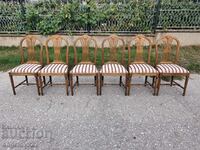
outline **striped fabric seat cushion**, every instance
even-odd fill
[[[159,66],[158,64],[156,68],[158,69],[159,73],[189,73],[189,71],[182,67],[176,64],[159,64]]]
[[[68,72],[68,65],[64,64],[50,64],[46,66],[39,71],[39,73],[43,74],[48,73],[46,74],[50,74],[53,73],[51,74],[58,73],[62,73],[60,74],[64,73],[63,74]]]
[[[14,68],[9,71],[11,73],[36,73],[43,67],[41,65],[37,64],[22,64]]]
[[[128,73],[128,72],[124,66],[119,64],[115,64],[107,63],[109,64],[105,64],[103,65],[101,71],[100,69],[100,73],[105,74],[112,74],[114,73],[119,74],[117,73],[121,74],[125,74]]]
[[[75,74],[94,74],[98,73],[98,71],[95,65],[91,64],[79,64],[75,66],[70,72],[70,73]]]
[[[133,64],[129,65],[129,72],[132,73],[147,74],[145,73],[149,74],[148,73],[152,74],[156,73],[155,74],[159,72],[155,69],[155,68],[150,65],[146,64]]]

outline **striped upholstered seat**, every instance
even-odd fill
[[[147,64],[132,64],[130,65],[129,66],[129,72],[133,74],[135,73],[142,74],[149,74],[147,73],[151,74],[154,74],[155,72],[155,74],[159,72],[153,67]]]
[[[100,73],[105,74],[124,74],[128,73],[128,72],[124,66],[120,64],[116,63],[112,64],[113,63],[107,63],[109,64],[105,64],[103,65],[101,71],[100,69]]]
[[[175,73],[180,74],[185,74],[183,73],[188,74],[189,72],[189,71],[182,67],[176,64],[158,64],[160,65],[156,65],[158,66],[156,67],[160,74],[161,73],[170,73],[170,74],[172,73],[175,74],[173,73],[177,74]]]
[[[46,66],[39,71],[39,73],[44,74],[55,74],[53,73],[58,74],[66,74],[68,71],[68,65],[64,64],[50,64]]]
[[[17,73],[21,74],[22,73],[27,74],[25,73],[29,74],[33,74],[38,73],[38,71],[43,67],[39,64],[22,64],[18,66],[9,71],[9,73],[16,73],[17,75]]]
[[[95,65],[93,64],[79,64],[75,66],[70,72],[70,73],[75,74],[94,74],[98,73],[98,71]]]

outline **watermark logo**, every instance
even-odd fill
[[[13,148],[24,149],[37,149],[39,145],[37,144],[39,140],[43,140],[49,143],[53,141],[53,135],[51,130],[39,129],[35,127],[14,126],[10,126],[5,124],[2,124],[1,127],[1,139],[2,139],[4,143],[3,143],[2,147],[7,149],[8,148],[15,149]]]

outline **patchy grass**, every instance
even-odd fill
[[[187,47],[182,47],[180,51],[180,59],[179,64],[189,70],[193,73],[200,73],[200,46],[189,46]],[[20,64],[20,52],[18,47],[0,47],[0,70],[2,71],[6,71]],[[74,64],[74,54],[73,49],[74,48],[70,47],[69,54],[69,62],[70,66],[73,66]],[[101,67],[101,49],[98,49],[97,56],[97,66]],[[78,48],[77,51],[78,60],[80,61],[82,52],[80,48]],[[155,60],[155,54],[152,50],[151,59],[152,64],[154,64]],[[50,60],[53,60],[53,50],[54,49],[50,48]],[[128,53],[126,50],[125,55],[125,60],[126,64],[124,65],[127,65],[128,61]],[[109,54],[108,56],[108,51],[109,50],[105,49],[105,57],[106,55],[105,61],[108,60]],[[65,56],[66,55],[62,55],[63,62],[64,60],[65,62]],[[65,53],[65,48],[63,48],[62,51],[63,54]],[[120,53],[118,53],[118,58],[120,61]],[[45,63],[46,59],[44,56],[44,61]],[[92,54],[93,53],[93,49],[91,49]],[[92,55],[91,54],[91,59],[93,59]],[[39,48],[37,48],[37,51],[39,51]],[[133,52],[133,57],[134,55],[134,50]]]
[[[190,71],[194,73],[200,73],[200,46],[188,46],[190,47],[185,47],[181,48],[180,59],[179,63],[184,67],[188,69]]]

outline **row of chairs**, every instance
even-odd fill
[[[96,66],[96,59],[98,48],[97,41],[91,36],[85,35],[81,36],[74,41],[73,51],[74,59],[74,66],[69,70],[69,56],[72,55],[69,51],[69,44],[66,39],[59,35],[54,35],[47,39],[45,43],[46,63],[43,63],[43,45],[41,41],[34,36],[29,35],[23,38],[20,43],[21,65],[14,68],[9,71],[10,79],[14,95],[16,95],[15,89],[20,85],[25,84],[29,85],[28,76],[34,76],[36,81],[38,95],[43,95],[43,89],[48,85],[53,86],[52,76],[62,76],[65,78],[66,94],[69,95],[68,89],[70,85],[71,95],[74,95],[74,87],[79,85],[79,76],[94,76],[94,84],[96,87],[97,96],[102,94],[102,87],[104,84],[104,76],[119,76],[119,85],[124,87],[125,91],[125,95],[130,95],[131,83],[132,76],[145,76],[144,86],[149,85],[153,88],[153,95],[158,95],[161,83],[161,78],[164,76],[170,76],[171,80],[170,85],[179,85],[183,90],[183,96],[185,95],[190,72],[184,68],[178,65],[179,53],[180,45],[179,40],[174,37],[168,35],[161,38],[153,45],[151,40],[147,37],[143,35],[139,35],[132,37],[128,43],[125,43],[124,39],[116,35],[110,35],[103,40],[101,50],[102,58],[102,67],[98,70]],[[174,81],[174,76],[181,76],[185,77],[185,84],[183,86]],[[25,80],[16,85],[14,83],[13,76],[25,76]],[[151,65],[152,46],[155,46],[155,64]],[[36,48],[37,42],[40,44],[40,61],[37,60]],[[61,55],[62,53],[61,48],[65,46],[66,47],[65,54],[66,62],[62,61]],[[50,60],[50,47],[53,47],[54,51],[54,59]],[[125,66],[125,55],[128,52],[128,66]],[[76,53],[81,49],[81,60],[79,63],[77,58],[80,53]],[[27,48],[27,60],[25,63],[25,47]],[[110,55],[109,56],[108,60],[104,60],[106,54]],[[152,77],[152,82],[148,82],[148,77]],[[46,76],[50,77],[48,81],[46,81]],[[121,81],[124,76],[125,82]],[[91,53],[91,42],[93,49]],[[76,77],[75,84],[73,78]],[[117,60],[120,56],[121,61]],[[147,53],[143,52],[147,49]],[[175,54],[171,52],[175,50]],[[174,56],[174,60],[172,60],[172,56]],[[128,46],[128,51],[125,50]],[[25,42],[26,46],[23,46]]]

